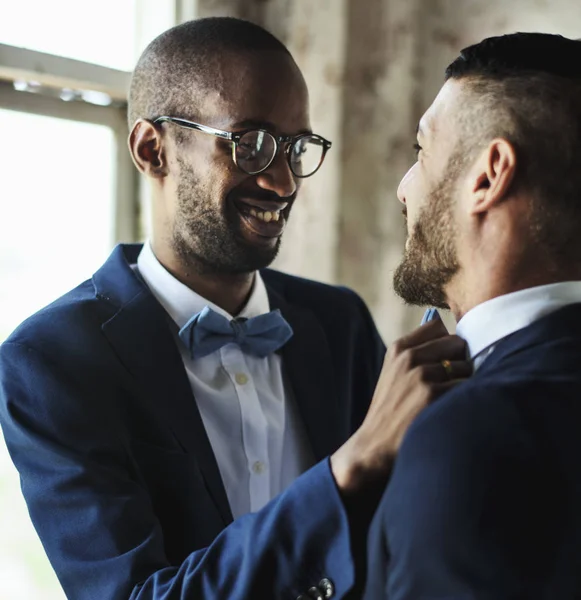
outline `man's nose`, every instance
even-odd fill
[[[291,196],[297,191],[297,187],[296,179],[291,170],[284,152],[279,152],[269,167],[263,172],[257,175],[256,180],[257,185],[263,189],[274,192],[282,198]]]
[[[417,161],[407,172],[402,179],[397,189],[397,197],[401,203],[406,204],[406,192],[407,186],[412,178],[417,165]]]

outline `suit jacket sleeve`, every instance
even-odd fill
[[[87,381],[81,372],[63,365],[63,359],[18,343],[5,343],[0,349],[0,417],[7,446],[21,477],[21,484],[32,519],[68,598],[79,600],[157,600],[277,598],[293,600],[327,576],[333,581],[339,598],[353,583],[353,571],[347,518],[326,459],[314,467],[259,512],[241,517],[224,530],[209,547],[192,553],[180,566],[170,565],[165,555],[163,537],[150,500],[129,455],[123,435],[115,429],[117,421],[95,407],[105,400],[106,385]],[[85,395],[93,395],[89,402],[78,402]]]
[[[554,489],[550,466],[537,450],[511,395],[492,389],[468,387],[448,394],[422,413],[410,429],[401,448],[392,477],[375,518],[369,544],[370,559],[366,599],[413,600],[419,599],[497,600],[542,598],[542,575],[554,548],[550,538],[559,530],[551,516],[556,514],[555,498],[544,486]]]

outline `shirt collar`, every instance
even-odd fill
[[[211,302],[207,300],[179,281],[162,266],[153,252],[150,243],[146,240],[137,260],[137,266],[139,273],[153,294],[181,329],[192,317],[207,306],[231,321],[235,317]],[[269,312],[270,308],[267,291],[259,272],[256,272],[252,291],[247,303],[237,317],[252,318]]]
[[[531,324],[542,317],[567,305],[581,302],[581,281],[571,281],[539,286],[500,296],[487,301],[471,309],[457,324],[456,334],[466,340],[471,358],[475,357],[505,337]]]

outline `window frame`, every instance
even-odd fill
[[[108,126],[113,132],[116,150],[114,161],[115,185],[114,202],[115,206],[112,245],[122,242],[136,242],[140,237],[140,209],[138,176],[127,148],[128,129],[126,112],[127,106],[126,100],[130,77],[129,73],[64,57],[60,57],[27,49],[0,44],[0,108],[62,119]],[[77,100],[65,101],[57,97],[61,89],[98,91],[107,94],[112,100],[108,107]],[[43,87],[39,93],[15,90],[14,83],[18,81],[37,82]]]

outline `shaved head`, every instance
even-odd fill
[[[150,43],[141,56],[133,73],[130,88],[128,108],[128,119],[130,129],[139,118],[152,120],[159,116],[167,114],[193,118],[192,109],[215,90],[236,82],[224,81],[221,65],[229,56],[234,60],[244,54],[262,55],[272,52],[282,53],[291,58],[288,50],[277,38],[259,26],[243,20],[227,17],[210,17],[186,22],[167,30]]]

